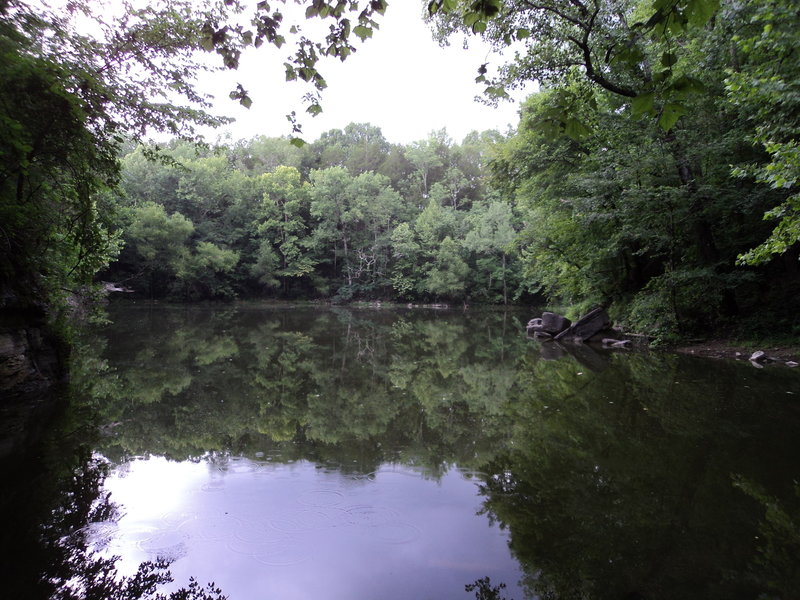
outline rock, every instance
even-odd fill
[[[793,361],[788,361],[784,364],[788,367],[792,367],[792,368],[796,367],[800,365],[800,363]]]
[[[542,312],[541,323],[542,330],[553,335],[560,333],[571,326],[571,321],[565,317],[551,312]]]
[[[757,368],[762,369],[764,368],[764,365],[754,360],[750,360],[751,365]]]
[[[527,333],[534,333],[538,331],[543,331],[543,323],[541,318],[533,318],[528,322],[527,327]]]
[[[762,362],[766,360],[767,359],[766,354],[765,352],[758,350],[760,351],[756,351],[750,356],[749,360],[752,362]]]
[[[603,308],[596,308],[582,317],[568,328],[560,333],[555,338],[556,340],[568,336],[585,340],[610,326],[610,320],[606,312]]]

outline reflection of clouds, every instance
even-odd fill
[[[133,461],[123,487],[116,481],[113,493],[126,512],[111,546],[125,567],[160,556],[175,560],[170,569],[178,582],[190,576],[215,581],[230,597],[244,600],[278,597],[288,600],[318,597],[342,600],[360,596],[367,589],[388,600],[429,595],[445,597],[462,588],[465,581],[487,575],[484,569],[469,570],[462,565],[498,564],[505,581],[517,581],[519,572],[507,549],[507,538],[475,513],[475,484],[454,468],[437,481],[426,479],[423,472],[394,464],[383,466],[366,478],[355,480],[349,475],[302,460],[291,465],[215,457],[212,461],[196,463],[170,463],[162,459]],[[168,511],[157,500],[165,497]],[[158,485],[150,484],[151,473]]]

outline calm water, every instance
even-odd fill
[[[164,558],[175,581],[160,587],[170,593],[191,580],[216,583],[231,600],[622,598],[800,598],[800,372],[777,367],[758,370],[747,364],[675,356],[541,345],[524,337],[527,313],[362,309],[156,307],[130,304],[111,306],[111,323],[85,340],[76,359],[72,407],[56,420],[50,434],[5,466],[4,551],[15,554],[3,569],[11,590],[32,597],[111,597],[97,585],[101,575],[132,576],[141,565]]]

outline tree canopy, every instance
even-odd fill
[[[92,36],[78,32],[75,23],[90,11],[79,2],[61,16],[14,1],[0,3],[3,88],[0,127],[2,147],[0,223],[5,251],[0,258],[0,284],[46,296],[53,301],[93,281],[98,272],[146,296],[190,299],[265,296],[451,302],[548,302],[569,304],[576,313],[596,304],[607,306],[616,320],[657,336],[735,326],[760,308],[791,328],[799,326],[789,307],[798,292],[797,121],[797,7],[785,0],[653,2],[590,0],[559,2],[436,0],[427,4],[432,25],[443,44],[457,31],[484,38],[502,53],[499,66],[477,65],[489,101],[502,99],[509,88],[535,80],[542,88],[522,105],[520,125],[511,135],[479,131],[456,143],[442,129],[408,145],[392,144],[373,123],[350,123],[298,148],[294,138],[252,137],[215,148],[193,147],[199,128],[226,122],[208,113],[209,99],[196,89],[195,77],[206,68],[196,53],[215,52],[222,58],[219,68],[234,68],[248,46],[290,47],[285,73],[312,85],[309,113],[319,112],[323,57],[347,58],[377,27],[388,5],[383,0],[330,2],[304,1],[305,17],[330,26],[320,38],[287,21],[278,3],[200,5],[178,2],[131,8],[112,20],[91,15],[98,28]],[[171,134],[172,143],[144,143],[152,131]],[[245,85],[230,94],[247,106]]]

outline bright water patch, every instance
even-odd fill
[[[171,462],[159,457],[125,463],[112,472],[105,485],[124,515],[113,530],[102,529],[102,537],[112,535],[111,550],[121,556],[120,571],[131,574],[141,561],[163,556],[173,561],[170,569],[178,582],[199,574],[220,586],[231,599],[242,600],[319,598],[349,600],[369,590],[378,597],[388,599],[463,597],[463,585],[488,575],[514,589],[521,573],[509,552],[507,535],[479,513],[481,502],[476,484],[453,468],[436,479],[424,477],[419,470],[386,464],[365,480],[318,468],[306,460],[290,465],[262,464],[237,457],[234,468],[220,469],[211,462]],[[156,512],[157,496],[168,500],[172,508],[167,512]]]

